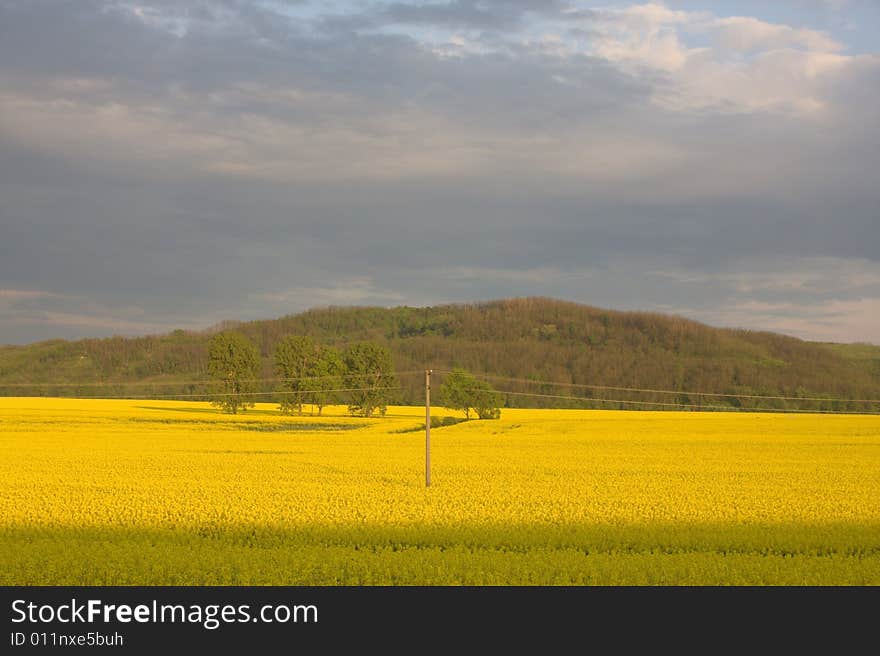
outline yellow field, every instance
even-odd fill
[[[322,417],[290,417],[265,404],[233,418],[202,403],[181,402],[0,398],[0,584],[880,584],[880,417],[505,409],[501,421],[475,421],[432,430],[433,488],[424,489],[424,433],[411,431],[424,421],[423,408],[392,407],[385,418],[353,418],[333,407]]]

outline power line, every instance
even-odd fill
[[[201,385],[214,385],[225,382],[219,378],[210,380],[194,381],[135,381],[127,382],[121,381],[113,382],[109,381],[78,383],[54,383],[50,382],[28,383],[0,383],[0,388],[13,387],[112,387],[129,386],[133,387],[154,386],[178,386]],[[344,378],[367,378],[376,376],[375,372],[366,374],[348,374],[317,376],[304,376],[285,378],[274,378],[244,379],[237,381],[243,383],[260,383],[310,381]],[[403,376],[415,374],[424,374],[419,370],[393,372],[397,376]]]
[[[473,375],[479,378],[531,385],[543,385],[569,388],[661,394],[730,398],[803,401],[816,401],[854,403],[880,403],[880,399],[849,399],[830,397],[804,397],[705,392],[597,385],[528,379],[482,373]],[[223,381],[214,380],[182,381],[109,381],[77,383],[69,382],[61,383],[45,382],[23,383],[0,383],[0,388],[67,387],[86,388],[123,387],[143,387],[215,385]],[[313,381],[340,378],[369,378],[377,374],[348,374],[344,375],[304,376],[295,377],[248,379],[238,381],[244,383],[283,383],[301,381]],[[418,369],[393,373],[397,376],[420,375],[424,372]],[[433,369],[437,373],[446,374],[453,373],[448,370]]]
[[[632,400],[596,398],[548,394],[533,392],[518,392],[506,390],[495,390],[498,394],[514,396],[572,401],[589,404],[596,403],[675,408],[694,408],[702,410],[712,410],[746,412],[839,414],[853,414],[880,415],[880,412],[863,412],[824,410],[814,410],[767,408],[659,402]],[[344,388],[299,390],[283,390],[267,392],[186,393],[182,394],[136,395],[110,396],[78,396],[60,397],[81,400],[151,400],[188,398],[197,399],[205,399],[238,396],[246,397],[290,395],[297,394],[402,390],[402,386],[384,386],[380,387]]]
[[[347,388],[303,390],[284,390],[268,392],[242,392],[208,393],[167,394],[153,395],[144,395],[138,396],[134,395],[112,396],[70,396],[57,398],[65,398],[87,400],[91,399],[102,400],[139,400],[191,398],[202,399],[207,398],[237,396],[245,397],[258,396],[271,396],[295,394],[321,393],[344,392],[399,390],[402,386],[388,386],[385,387]]]
[[[644,393],[672,394],[679,395],[736,398],[802,401],[823,401],[853,403],[880,403],[880,399],[849,399],[822,397],[800,397],[740,394],[684,391],[621,387],[571,383],[515,378],[489,374],[474,374],[475,377],[517,383],[575,388]],[[436,373],[448,374],[452,371],[433,369]]]
[[[855,413],[851,411],[786,409],[763,408],[709,405],[686,404],[610,399],[603,399],[547,394],[496,390],[497,394],[508,395],[570,400],[585,403],[601,403],[658,406],[681,408],[692,408],[731,411],[743,411],[785,413],[810,413],[833,414],[857,414],[880,415],[880,412],[861,412]]]
[[[473,375],[478,378],[530,385],[540,385],[581,389],[617,391],[635,393],[666,394],[703,397],[811,402],[863,403],[878,404],[880,399],[848,399],[828,397],[802,397],[740,394],[595,385],[519,378],[482,373]],[[605,399],[524,392],[501,391],[507,395],[573,400],[582,402],[609,403],[663,407],[761,411],[772,410],[779,412],[803,412],[798,409],[745,408],[730,406],[615,399]],[[203,385],[212,386],[225,382],[215,379],[198,381],[152,381],[72,383],[0,383],[0,388],[59,388],[158,387]],[[69,396],[65,398],[149,399],[178,398],[208,398],[230,396],[236,393],[206,392],[200,393],[159,394],[102,396]],[[287,383],[299,381],[314,381],[347,378],[351,379],[376,377],[375,373],[252,379],[238,381],[244,383]],[[249,396],[269,396],[289,394],[299,394],[401,389],[401,386],[373,388],[342,388],[327,390],[281,390],[266,392],[248,392]],[[810,410],[809,412],[836,414],[852,414],[846,411],[822,410]],[[421,370],[393,372],[398,376],[422,374]],[[434,369],[435,373],[448,374],[452,371]],[[880,414],[871,412],[865,414]]]

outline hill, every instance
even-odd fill
[[[0,346],[0,394],[67,394],[104,396],[197,393],[207,388],[196,383],[207,379],[207,342],[215,331],[233,326],[255,342],[263,358],[264,376],[273,378],[272,356],[276,343],[286,334],[306,334],[325,344],[341,347],[356,340],[372,340],[390,346],[398,372],[421,370],[428,366],[441,370],[460,366],[472,371],[506,378],[561,382],[565,384],[672,390],[677,394],[641,393],[529,384],[497,378],[492,381],[502,390],[671,403],[817,409],[872,409],[864,404],[776,401],[742,398],[751,395],[860,399],[880,399],[880,346],[812,343],[768,332],[714,328],[683,318],[652,313],[614,311],[545,298],[524,298],[419,308],[335,307],[313,310],[276,319],[226,324],[204,332],[175,331],[161,336],[49,341],[23,346]],[[422,397],[420,376],[403,374],[400,402],[417,403]],[[560,399],[508,396],[507,405],[560,405]],[[693,391],[733,395],[719,398],[686,394]]]
[[[834,343],[819,343],[819,345],[839,355],[845,359],[852,361],[864,368],[876,376],[880,376],[880,346],[871,344],[861,343],[846,344]]]

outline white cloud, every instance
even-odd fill
[[[701,13],[673,10],[661,3],[647,3],[640,5],[634,5],[610,14],[620,21],[637,28],[645,29],[649,31],[655,30],[659,26],[687,24],[703,18],[705,14]]]
[[[299,286],[276,292],[255,294],[253,298],[262,302],[267,302],[277,307],[295,311],[319,306],[376,303],[385,304],[403,302],[404,296],[392,290],[378,288],[369,276],[339,279],[330,285]]]
[[[770,51],[741,62],[722,61],[714,57],[690,56],[680,68],[673,84],[654,95],[656,102],[668,109],[686,111],[696,110],[725,113],[771,112],[794,115],[804,118],[827,116],[828,108],[838,100],[827,95],[827,87],[836,72],[855,63],[855,58],[821,52],[803,52],[791,49]]]
[[[880,262],[859,258],[779,256],[770,261],[765,258],[741,258],[737,260],[735,270],[722,271],[710,273],[678,269],[658,269],[650,271],[650,275],[687,285],[710,281],[722,284],[731,298],[758,297],[762,295],[773,295],[797,293],[825,299],[853,300],[858,297],[880,295]]]
[[[565,271],[557,267],[547,266],[522,269],[491,267],[479,267],[461,266],[439,270],[435,273],[439,278],[456,281],[499,281],[517,283],[528,283],[544,285],[557,285],[565,281],[578,280],[590,276],[591,270],[580,269],[575,271]]]
[[[769,263],[766,259],[741,259],[735,271],[710,273],[684,270],[656,270],[649,275],[669,280],[685,289],[698,289],[710,284],[718,289],[717,298],[701,307],[667,306],[663,310],[678,313],[715,325],[769,330],[815,341],[862,341],[880,344],[880,261],[826,257],[795,258],[780,257]]]
[[[593,51],[598,56],[623,65],[637,65],[670,72],[680,69],[692,55],[701,53],[703,49],[688,49],[681,42],[677,33],[673,30],[661,29],[651,29],[644,32],[632,32],[608,34],[596,40]]]
[[[153,316],[141,306],[135,305],[97,302],[86,295],[75,293],[62,294],[52,291],[5,288],[0,290],[0,328],[38,328],[43,332],[54,327],[60,334],[74,328],[109,334],[139,335],[149,333],[164,333],[176,328],[196,329],[210,324],[207,320],[168,320]]]
[[[50,292],[35,290],[9,289],[0,289],[0,300],[6,300],[11,302],[18,301],[53,297],[57,295]]]
[[[663,5],[652,3],[619,10],[606,10],[600,14],[596,35],[587,47],[587,51],[634,72],[642,68],[666,73],[667,81],[653,96],[658,105],[673,111],[709,111],[725,113],[764,112],[768,111],[807,116],[819,116],[829,100],[823,96],[825,79],[857,59],[840,53],[844,46],[823,32],[768,22],[745,16],[718,18],[704,12],[674,11]],[[708,42],[700,47],[687,46],[690,36],[700,36]]]
[[[491,153],[492,143],[482,144],[442,117],[416,109],[403,108],[386,115],[370,113],[358,117],[356,99],[348,99],[348,117],[335,123],[316,120],[307,122],[255,112],[231,115],[213,111],[209,102],[222,103],[227,91],[216,91],[210,99],[179,93],[157,105],[129,104],[121,101],[105,103],[45,94],[39,97],[0,92],[0,134],[39,151],[62,154],[74,160],[89,159],[117,165],[131,165],[149,169],[153,175],[164,175],[163,163],[184,163],[190,171],[277,180],[335,178],[395,178],[411,176],[455,174],[478,167]],[[300,90],[290,89],[274,93],[284,105],[310,109],[321,106],[319,102]],[[229,94],[234,98],[241,90],[233,87]]]
[[[182,326],[176,323],[159,322],[127,319],[119,316],[111,315],[95,315],[70,312],[43,311],[26,323],[32,323],[34,318],[38,318],[40,324],[67,328],[71,327],[95,329],[105,332],[110,331],[120,334],[132,335],[143,334],[151,332],[163,333]],[[195,328],[195,324],[185,326]],[[28,319],[23,316],[20,321]]]
[[[837,52],[843,49],[842,45],[824,33],[812,29],[796,28],[785,25],[768,23],[752,17],[738,16],[714,20],[710,29],[716,32],[721,46],[743,52],[760,50],[764,51],[785,48],[800,48],[814,52]]]
[[[771,302],[751,300],[716,309],[692,309],[682,308],[677,311],[692,318],[718,326],[764,330],[783,333],[811,341],[857,342],[880,343],[880,297],[851,300],[834,300],[822,302]]]

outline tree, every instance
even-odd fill
[[[344,366],[341,354],[336,349],[329,347],[320,347],[318,356],[310,373],[311,379],[311,387],[313,391],[309,393],[307,399],[317,408],[319,417],[324,406],[333,403],[337,397],[335,391],[342,387],[342,377]]]
[[[398,385],[393,370],[391,353],[388,348],[371,342],[358,342],[347,348],[343,354],[344,374],[344,386],[351,389],[350,395],[349,412],[369,417],[377,410],[383,415],[392,396],[390,388]]]
[[[502,403],[501,395],[490,386],[488,382],[484,381],[477,381],[477,387],[473,392],[473,399],[472,406],[480,419],[500,419],[500,407]]]
[[[317,409],[320,416],[324,407],[336,399],[336,390],[342,386],[342,374],[344,368],[341,355],[336,349],[321,346],[309,337],[288,335],[279,342],[275,352],[275,367],[280,376],[285,379],[283,386],[288,390],[280,404],[281,412],[302,414],[303,403],[310,403]]]
[[[283,384],[285,391],[280,407],[281,411],[289,414],[295,411],[301,415],[304,402],[313,382],[307,378],[312,376],[315,364],[319,357],[319,346],[308,336],[287,335],[281,340],[276,348],[275,355],[275,365],[277,373],[284,379]]]
[[[256,379],[258,375],[260,361],[256,347],[242,334],[234,331],[227,331],[216,334],[210,341],[208,372],[221,382],[222,395],[211,401],[212,405],[219,407],[232,414],[237,414],[239,409],[243,410],[254,405],[252,394],[256,391]]]
[[[470,419],[470,413],[472,405],[471,400],[471,390],[476,384],[476,379],[473,375],[461,368],[455,368],[447,376],[440,388],[440,397],[441,401],[445,407],[463,411],[466,418]]]
[[[454,368],[441,385],[440,392],[442,401],[446,407],[463,411],[466,418],[470,418],[472,409],[480,419],[500,419],[500,408],[502,401],[500,394],[491,388],[488,382],[476,378],[468,372],[460,368]]]

